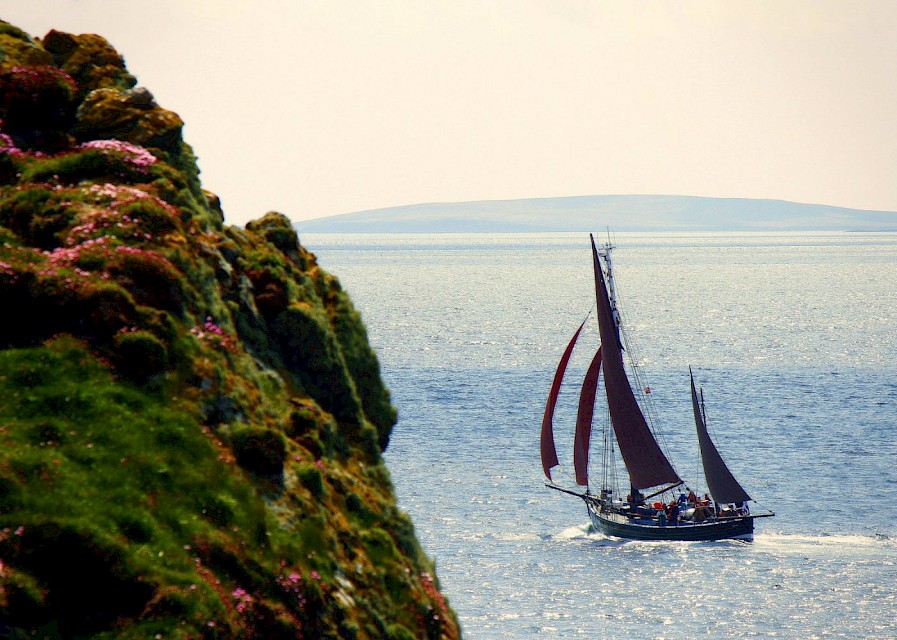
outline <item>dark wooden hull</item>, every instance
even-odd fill
[[[594,527],[606,535],[622,538],[640,540],[677,541],[705,541],[731,539],[751,540],[753,536],[753,516],[726,518],[700,523],[683,522],[677,525],[660,526],[655,524],[634,524],[624,517],[601,513],[598,506],[590,501],[586,500],[589,517]]]

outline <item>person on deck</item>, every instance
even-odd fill
[[[693,521],[696,523],[702,523],[707,519],[709,510],[705,507],[699,505],[694,508],[693,517]]]
[[[679,513],[680,509],[678,501],[672,501],[669,506],[667,517],[668,521],[671,526],[675,526],[678,525]]]

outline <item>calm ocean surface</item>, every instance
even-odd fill
[[[361,311],[401,416],[386,456],[402,506],[410,515],[469,639],[528,638],[690,639],[695,638],[897,638],[897,233],[833,233],[677,234],[616,234],[615,267],[620,303],[678,472],[702,490],[688,388],[688,365],[704,387],[711,429],[729,466],[759,505],[776,511],[776,518],[759,520],[754,542],[673,543],[620,541],[591,531],[582,501],[544,488],[538,449],[540,418],[556,363],[573,332],[594,303],[590,248],[585,234],[355,235],[306,234],[301,239],[341,281]],[[562,470],[554,477],[572,487],[572,431],[578,387],[597,339],[594,327],[571,361],[555,421]]]

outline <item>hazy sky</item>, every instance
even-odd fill
[[[601,194],[660,194],[769,198],[870,209],[897,210],[897,3],[893,0],[686,1],[560,0],[142,0],[0,0],[0,17],[41,38],[50,29],[103,35],[124,55],[129,68],[163,105],[185,119],[185,137],[198,154],[204,187],[220,194],[228,222],[239,225],[272,209],[298,220],[379,207],[427,202]]]

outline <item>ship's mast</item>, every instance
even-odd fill
[[[604,446],[602,488],[602,498],[606,498],[617,491],[616,472],[614,457],[614,441],[613,430],[610,426],[610,419],[604,421]],[[597,246],[598,255],[604,260],[606,281],[609,301],[618,339],[621,338],[620,330],[621,322],[621,317],[617,307],[616,291],[613,273],[611,253],[615,247],[608,236],[608,241]]]
[[[611,252],[616,247],[609,240],[597,247],[599,256],[603,258],[606,266],[605,272],[608,291],[609,300],[613,315],[613,319],[619,336],[619,329],[621,325],[621,318],[617,306],[616,292],[612,264]]]

